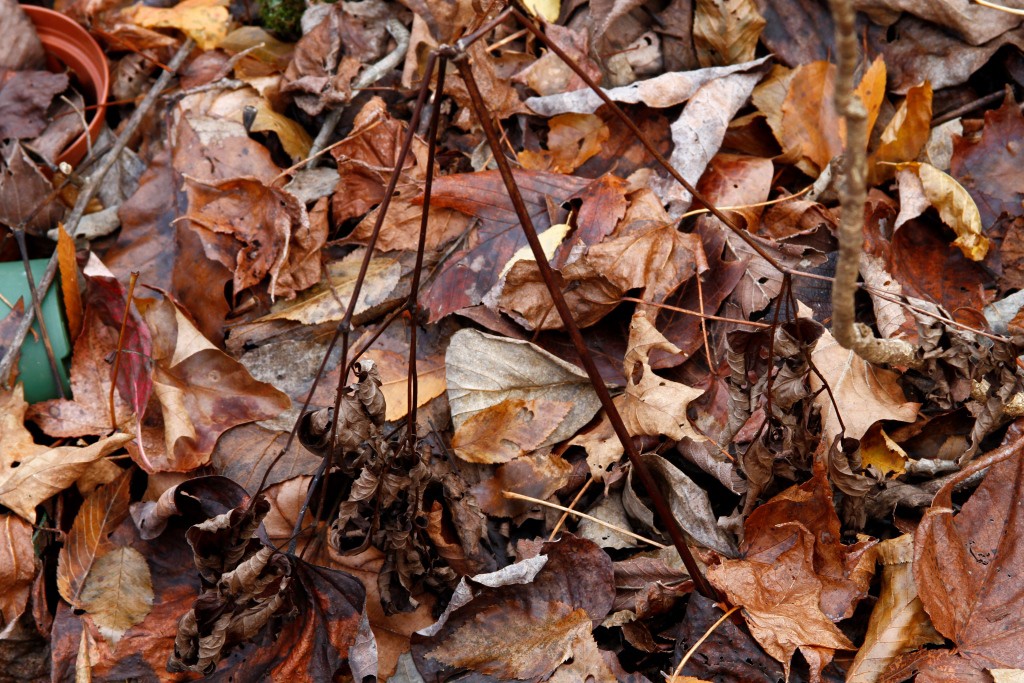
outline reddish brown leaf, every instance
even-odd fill
[[[254,380],[242,365],[214,347],[196,329],[177,305],[158,292],[144,298],[136,297],[136,303],[153,335],[154,397],[159,403],[160,415],[143,425],[143,443],[135,454],[139,463],[150,470],[185,471],[206,463],[219,435],[234,425],[271,417],[291,405],[288,397],[268,384]]]
[[[440,268],[436,278],[425,291],[420,301],[431,309],[430,322],[435,321],[461,308],[477,304],[498,281],[501,270],[512,255],[527,243],[498,172],[486,172],[445,176],[435,180],[431,205],[455,209],[480,220],[480,224],[469,233],[466,247],[451,255]],[[515,177],[536,229],[541,232],[552,224],[547,214],[548,201],[559,204],[587,185],[587,180],[570,176],[517,170]]]
[[[853,546],[842,546],[839,521],[833,508],[831,490],[824,468],[819,466],[810,482],[785,491],[758,508],[746,520],[741,560],[725,560],[709,569],[708,578],[729,597],[731,603],[744,606],[744,615],[753,635],[770,654],[782,663],[788,675],[791,657],[799,648],[811,665],[812,677],[817,680],[822,667],[830,661],[835,649],[856,649],[833,623],[852,614],[855,605],[866,593],[874,568],[874,556],[868,552],[875,541],[864,541]]]
[[[289,192],[267,185],[253,177],[237,177],[210,184],[186,177],[186,189],[189,199],[189,212],[186,217],[193,223],[193,229],[202,229],[230,235],[236,240],[235,257],[234,292],[240,292],[269,277],[269,292],[272,298],[278,296],[291,297],[320,281],[321,269],[319,252],[326,240],[326,223],[311,224],[303,203]]]
[[[592,620],[600,621],[609,611],[614,593],[612,564],[607,555],[594,543],[564,534],[559,542],[542,544],[540,555],[491,574],[474,577],[467,585],[467,594],[444,623],[429,630],[427,636],[414,635],[413,654],[422,675],[429,679],[455,666],[502,679],[529,679],[548,676],[565,658],[565,652],[577,638],[590,631]]]
[[[1024,607],[1017,577],[1024,558],[1024,547],[1019,540],[1024,519],[1020,512],[1024,485],[1024,442],[1017,440],[976,461],[941,488],[917,529],[914,545],[914,576],[921,599],[937,630],[952,641],[955,649],[920,667],[926,671],[918,680],[937,681],[950,666],[963,670],[973,670],[971,680],[982,680],[984,668],[1024,668],[1024,646],[1022,618]],[[990,468],[982,484],[955,516],[952,498],[956,483],[986,466]]]
[[[4,639],[25,610],[33,581],[40,566],[32,541],[33,526],[15,515],[5,514],[0,517],[0,583],[4,588],[0,596],[0,640]]]
[[[332,200],[332,211],[335,222],[341,224],[351,219],[365,216],[347,239],[359,244],[367,244],[378,214],[374,208],[384,199],[384,191],[395,166],[407,126],[389,115],[384,100],[375,97],[365,104],[355,118],[353,131],[332,152],[338,166],[339,178]],[[376,243],[376,248],[382,251],[413,250],[417,247],[422,208],[415,202],[422,196],[422,187],[426,172],[426,144],[422,138],[416,136]],[[439,207],[432,202],[425,248],[429,254],[463,233],[470,223],[467,217],[458,211]]]
[[[569,411],[570,404],[564,402],[511,398],[473,414],[456,431],[452,439],[452,447],[461,458],[470,462],[495,464],[509,461],[537,448],[561,422]]]
[[[1024,196],[1019,177],[1021,165],[1020,139],[1024,139],[1024,116],[1012,96],[1008,96],[1001,108],[985,113],[985,124],[981,138],[975,143],[962,138],[954,140],[954,149],[950,172],[970,193],[981,213],[983,227],[990,228],[1004,211],[1011,217],[1024,215]]]

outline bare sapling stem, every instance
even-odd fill
[[[471,67],[464,55],[459,55],[452,50],[452,57],[465,83],[475,115],[483,130],[511,201],[553,302],[598,397],[636,473],[651,499],[657,513],[691,577],[698,592],[712,600],[718,601],[719,597],[698,566],[687,544],[684,534],[650,472],[644,464],[583,339],[561,290],[556,284],[554,275],[516,182],[510,165],[502,150],[500,138],[474,78]]]
[[[866,200],[867,134],[867,113],[862,101],[854,94],[854,74],[858,59],[857,37],[855,31],[855,11],[850,0],[829,0],[835,25],[838,65],[835,92],[835,107],[846,123],[846,142],[839,187],[840,203],[839,248],[833,291],[833,335],[840,345],[855,352],[868,363],[920,367],[923,362],[915,346],[901,339],[878,339],[867,325],[855,322],[855,296],[863,243],[864,207]]]

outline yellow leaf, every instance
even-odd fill
[[[866,467],[872,465],[884,475],[901,474],[906,471],[906,462],[908,457],[905,451],[885,433],[883,428],[872,426],[861,440],[861,453],[862,465]]]
[[[129,21],[146,28],[172,28],[180,30],[193,39],[202,51],[214,49],[227,36],[231,20],[228,8],[229,0],[184,0],[172,8],[158,8],[139,5],[125,10],[125,16]]]
[[[989,247],[989,241],[982,233],[981,217],[978,208],[968,192],[952,177],[929,164],[916,162],[897,164],[897,169],[912,171],[920,180],[925,198],[937,210],[942,221],[958,235],[953,244],[959,248],[967,258],[976,261],[984,260]]]
[[[556,22],[559,16],[561,7],[561,0],[524,0],[523,4],[532,15],[541,17],[547,22]]]

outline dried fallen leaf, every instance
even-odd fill
[[[455,431],[451,445],[458,456],[467,461],[485,464],[495,464],[509,461],[537,448],[565,418],[571,407],[570,403],[532,399],[510,398],[473,414]]]
[[[593,622],[602,620],[611,607],[614,593],[612,565],[607,555],[593,543],[564,534],[560,541],[543,544],[538,555],[490,574],[478,575],[462,582],[443,619],[414,637],[413,656],[422,675],[427,679],[452,667],[465,668],[501,679],[529,679],[549,676],[570,654],[574,644],[591,632]]]
[[[268,278],[270,296],[294,297],[296,293],[317,284],[321,276],[320,251],[326,239],[327,224],[311,222],[304,204],[288,191],[268,185],[256,178],[240,176],[209,184],[186,176],[185,187],[189,203],[189,212],[185,217],[192,223],[195,230],[206,230],[234,237],[234,291],[238,293]],[[233,255],[228,252],[222,255],[229,258]]]
[[[753,59],[758,40],[765,23],[753,0],[697,0],[694,12],[693,35],[697,57],[702,67],[736,64]]]
[[[261,321],[278,320],[292,320],[306,325],[340,321],[347,310],[365,251],[359,249],[327,267],[327,279],[288,303],[279,302],[269,314],[260,318]],[[373,257],[370,262],[354,312],[358,314],[381,304],[392,297],[402,271],[400,264],[397,260],[385,257]]]
[[[831,398],[828,392],[820,392],[815,399],[820,408],[824,425],[823,431],[828,442],[832,443],[843,430],[839,423],[841,418],[846,437],[858,439],[878,420],[898,420],[911,423],[916,417],[921,404],[906,401],[895,372],[869,365],[855,353],[840,346],[826,329],[812,351],[812,361],[827,382],[831,390]],[[812,392],[818,392],[823,386],[816,373],[812,373],[810,380]],[[838,408],[838,417],[832,402],[833,396]]]
[[[954,138],[950,172],[970,193],[977,205],[985,228],[990,228],[1004,211],[1009,216],[1019,216],[1024,210],[1024,193],[1021,189],[1018,176],[1021,164],[1019,142],[1024,134],[1024,115],[1012,97],[1008,97],[999,109],[985,112],[985,122],[980,139]]]
[[[900,187],[901,205],[905,200],[905,196],[922,198],[913,203],[913,209],[907,210],[902,206],[896,225],[897,229],[906,221],[917,216],[929,205],[935,208],[943,222],[957,233],[957,239],[953,242],[968,259],[982,261],[989,250],[989,241],[983,234],[980,212],[969,193],[951,177],[929,164],[917,162],[907,162],[896,165]]]
[[[89,573],[80,596],[80,605],[91,617],[101,632],[111,644],[116,644],[126,631],[143,620],[149,612],[154,600],[153,587],[148,563],[140,552],[130,547],[119,547],[98,558]]]
[[[571,437],[592,418],[598,409],[599,402],[587,376],[577,368],[528,342],[503,338],[464,328],[452,336],[446,355],[447,390],[454,425],[457,430],[475,414],[509,399],[532,400],[571,404],[567,415],[536,447],[551,445]]]
[[[676,441],[685,437],[701,442],[704,438],[692,428],[686,415],[688,403],[702,395],[703,391],[660,377],[654,373],[649,363],[649,355],[656,349],[671,353],[679,353],[678,348],[668,342],[644,314],[638,311],[634,315],[630,325],[629,346],[623,362],[627,383],[625,392],[616,403],[624,423],[632,435],[665,436]]]
[[[891,178],[895,171],[890,164],[911,161],[917,159],[928,140],[931,129],[932,105],[932,89],[930,83],[926,82],[910,89],[906,97],[882,132],[878,147],[872,154],[868,162],[869,175],[868,186],[873,186]]]
[[[733,74],[751,70],[765,63],[766,57],[750,62],[729,66],[708,68],[668,73],[625,86],[605,90],[605,94],[614,101],[624,103],[642,103],[655,108],[667,108],[684,102],[695,94],[700,87],[714,80]],[[567,113],[594,113],[603,103],[602,99],[587,88],[541,97],[531,97],[526,102],[527,106],[539,115],[546,116]]]
[[[268,384],[254,380],[242,365],[215,347],[199,332],[179,306],[155,290],[149,297],[136,297],[135,301],[153,336],[153,395],[160,405],[160,419],[148,420],[142,429],[144,442],[135,454],[137,462],[149,471],[186,471],[206,463],[220,435],[232,426],[272,417],[290,406],[288,397]]]
[[[125,472],[112,482],[99,488],[88,497],[81,507],[58,557],[57,586],[61,596],[75,608],[85,609],[82,594],[96,562],[116,547],[109,538],[129,513],[129,487],[132,473]]]
[[[40,565],[33,546],[32,537],[34,531],[31,525],[15,515],[5,514],[0,516],[0,577],[0,584],[4,587],[0,595],[0,641],[4,640],[11,631],[26,608],[32,584]]]
[[[0,391],[0,502],[30,522],[36,523],[35,507],[74,483],[92,463],[119,449],[134,437],[127,434],[115,434],[84,447],[70,446],[48,447],[35,444],[30,434],[23,424],[27,406],[24,401],[22,388],[20,384],[10,391]]]
[[[1019,541],[1024,518],[1020,514],[1024,476],[1024,443],[1018,439],[975,461],[940,489],[917,529],[914,539],[914,578],[921,600],[937,631],[953,642],[955,649],[931,652],[942,657],[922,668],[942,671],[947,664],[970,671],[991,668],[1024,668],[1024,653],[1022,596],[1017,578],[1024,555],[1024,546]],[[958,481],[988,465],[990,469],[980,486],[955,515],[952,496]],[[930,673],[924,680],[934,680],[934,673]]]
[[[875,683],[890,661],[898,655],[926,644],[941,644],[944,640],[934,629],[921,603],[913,577],[913,538],[910,534],[881,542],[877,548],[878,559],[882,567],[882,584],[878,601],[872,611],[865,639],[847,673],[847,683]]]
[[[129,22],[148,28],[173,28],[181,30],[195,41],[199,48],[205,51],[215,48],[228,34],[228,29],[231,19],[228,9],[228,0],[184,0],[169,9],[137,5],[125,10],[123,16]]]

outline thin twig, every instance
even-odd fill
[[[634,533],[623,528],[570,508],[532,497],[503,489],[502,494],[505,498],[521,500],[556,509],[592,522],[660,549],[670,547]]]
[[[575,511],[575,507],[590,486],[595,480],[589,476],[587,480],[570,503],[568,510],[564,512],[555,525],[550,534],[548,540],[549,542],[553,541],[564,523],[567,519],[569,514],[571,514]]]
[[[117,162],[120,155],[177,70],[182,65],[194,46],[194,42],[189,38],[180,47],[169,64],[169,70],[163,72],[128,120],[104,162],[93,174],[79,193],[75,204],[65,225],[70,236],[75,237],[88,203],[98,192],[107,174]],[[25,314],[10,341],[10,346],[0,362],[0,378],[6,388],[12,366],[34,317],[31,309],[27,309]],[[44,298],[55,277],[58,265],[58,257],[56,251],[49,261],[36,290],[36,295],[40,300]]]
[[[684,666],[704,641],[729,617],[740,608],[738,606],[734,606],[727,611],[712,625],[707,630],[684,655],[677,666],[672,675],[667,678],[668,683],[673,683],[680,674]]]

